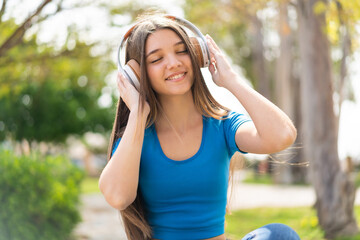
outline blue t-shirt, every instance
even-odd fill
[[[195,155],[185,160],[177,161],[168,158],[162,150],[154,124],[145,130],[140,163],[139,182],[139,187],[145,210],[145,215],[153,231],[153,238],[164,240],[203,239],[217,236],[224,233],[224,228],[226,208],[230,158],[236,151],[240,151],[235,142],[235,132],[241,124],[251,120],[243,114],[232,112],[224,119],[218,120],[213,118],[203,117],[203,129],[201,146]],[[113,148],[113,154],[120,142],[118,138]]]

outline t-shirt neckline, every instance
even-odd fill
[[[174,160],[168,157],[167,157],[162,148],[159,140],[155,126],[155,124],[152,125],[153,134],[155,135],[156,146],[159,150],[163,158],[168,161],[176,164],[180,164],[185,163],[197,158],[197,156],[201,153],[205,142],[206,136],[206,123],[205,118],[206,117],[202,116],[202,120],[203,126],[202,131],[201,144],[198,150],[194,155],[189,158],[182,160]]]

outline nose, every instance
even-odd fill
[[[181,62],[175,54],[170,54],[167,58],[167,68],[170,69],[178,67],[181,65]]]

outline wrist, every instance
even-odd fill
[[[149,111],[150,112],[146,105],[145,104],[144,109],[143,108],[141,112],[140,110],[140,106],[136,106],[131,109],[130,112],[129,118],[141,118],[146,120],[148,115],[149,115]]]
[[[226,81],[224,81],[223,87],[227,89],[231,92],[234,88],[239,86],[240,85],[244,85],[245,83],[239,76],[239,75],[232,71],[230,71],[225,77]]]

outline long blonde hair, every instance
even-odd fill
[[[140,87],[139,91],[140,95],[139,107],[140,111],[144,106],[146,100],[149,104],[150,108],[150,113],[147,120],[147,128],[158,119],[161,108],[156,92],[152,89],[146,69],[145,54],[145,44],[149,35],[160,29],[169,29],[175,32],[185,44],[190,56],[194,73],[194,82],[191,89],[195,105],[198,111],[205,116],[220,119],[228,114],[229,110],[217,102],[212,96],[204,81],[196,56],[195,48],[191,43],[189,37],[183,28],[178,23],[173,20],[168,18],[161,14],[149,15],[142,18],[133,30],[126,43],[126,62],[132,59],[136,60],[140,65]],[[151,229],[145,217],[141,199],[141,193],[138,191],[135,201],[124,210],[120,212],[124,225],[127,236],[129,240],[143,240],[151,239]],[[113,147],[115,141],[122,136],[125,130],[130,112],[125,103],[119,98],[118,104],[109,146],[107,159],[110,160]]]

